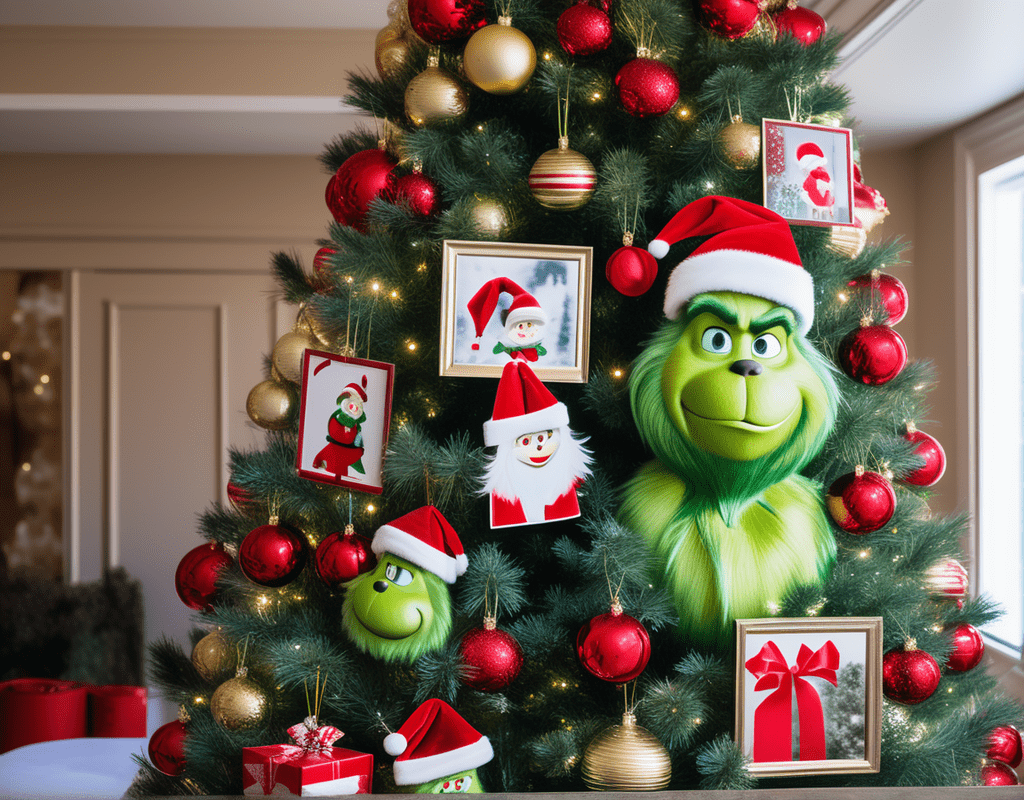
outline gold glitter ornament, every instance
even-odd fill
[[[309,331],[301,328],[297,328],[278,339],[272,351],[272,363],[282,377],[287,380],[297,384],[302,381],[302,374],[304,353],[306,349],[320,349],[321,345]]]
[[[268,430],[284,430],[290,426],[298,408],[298,398],[294,387],[285,381],[265,380],[253,387],[247,398],[246,410],[251,420],[258,425]]]
[[[760,164],[760,127],[749,123],[745,123],[740,115],[734,115],[731,121],[719,134],[719,141],[727,161],[736,169],[752,169]]]
[[[625,713],[621,725],[613,725],[595,736],[585,749],[582,766],[582,776],[585,784],[593,791],[658,791],[667,787],[671,777],[671,759],[666,749],[654,735],[636,723],[633,714]]]
[[[537,63],[535,47],[527,35],[512,26],[510,17],[500,16],[497,24],[489,25],[476,31],[470,38],[465,46],[463,54],[463,69],[466,76],[477,87],[491,94],[504,95],[517,93],[524,87],[533,75]]]
[[[215,721],[228,730],[234,731],[254,729],[262,725],[268,716],[270,705],[269,698],[260,686],[247,676],[248,668],[241,666],[234,677],[219,686],[211,698],[211,712]]]
[[[531,168],[528,179],[528,186],[534,198],[544,207],[559,210],[572,210],[583,206],[588,202],[596,187],[596,171],[591,162],[582,154],[568,147],[568,138],[564,136],[559,138],[559,147],[542,154]]]
[[[510,232],[510,216],[507,207],[500,201],[493,198],[474,196],[471,208],[473,219],[481,233],[501,240]]]
[[[407,117],[417,128],[441,122],[453,122],[462,119],[468,112],[468,95],[457,79],[439,67],[438,55],[431,55],[428,59],[428,67],[410,81],[405,92],[405,109]]]
[[[222,681],[235,673],[237,666],[237,654],[235,646],[231,643],[219,628],[208,634],[198,641],[193,650],[191,658],[193,664],[197,671],[204,680],[211,682]]]
[[[375,44],[374,62],[380,76],[386,79],[397,75],[410,60],[411,50],[410,44],[401,32],[389,27],[379,32]]]

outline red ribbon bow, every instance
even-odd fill
[[[795,666],[790,667],[774,642],[769,640],[757,655],[745,662],[746,669],[758,678],[754,690],[777,689],[762,701],[755,711],[754,724],[753,761],[758,762],[792,761],[792,696],[795,688],[799,719],[799,760],[821,760],[826,758],[826,750],[823,711],[817,689],[805,678],[818,676],[837,686],[837,670],[839,666],[839,652],[830,639],[816,652],[801,643]]]
[[[336,740],[345,734],[333,726],[319,724],[315,717],[306,717],[303,722],[290,727],[287,732],[297,746],[301,747],[304,752],[309,753],[324,754],[328,752]]]

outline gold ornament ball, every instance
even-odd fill
[[[735,169],[752,169],[760,163],[760,129],[755,125],[743,122],[741,118],[736,117],[720,132],[719,139],[726,159]]]
[[[236,649],[221,631],[215,630],[199,640],[194,647],[191,658],[193,664],[197,671],[204,680],[212,682],[221,681],[235,673],[237,665],[237,656]]]
[[[451,122],[459,120],[468,113],[468,95],[458,80],[435,65],[429,65],[426,69],[411,80],[406,88],[405,95],[405,111],[409,119],[414,125],[421,127],[440,122]]]
[[[297,329],[285,334],[279,338],[272,351],[272,364],[283,378],[294,383],[301,383],[304,354],[306,349],[320,349],[320,344],[308,330]]]
[[[528,178],[528,186],[534,198],[544,207],[559,210],[572,210],[583,206],[588,202],[596,187],[596,171],[590,161],[582,154],[564,145],[561,139],[559,148],[547,151],[539,157],[531,169]]]
[[[259,426],[269,430],[282,430],[289,427],[297,409],[298,400],[294,388],[288,383],[270,380],[266,380],[254,386],[247,397],[246,410],[251,420]]]
[[[264,723],[269,711],[269,700],[265,692],[252,680],[246,676],[244,668],[239,668],[239,674],[219,686],[211,697],[211,712],[215,721],[223,727],[231,731],[248,730],[258,727]]]
[[[831,226],[829,234],[829,241],[827,247],[834,252],[853,258],[857,257],[863,250],[866,244],[867,235],[863,227],[837,226]]]
[[[411,50],[409,43],[398,29],[390,26],[379,32],[375,44],[375,65],[380,76],[386,79],[398,74],[409,61]]]
[[[504,238],[510,230],[510,216],[507,208],[501,201],[491,198],[475,196],[471,207],[472,215],[477,227],[481,233],[499,239]]]
[[[671,778],[671,760],[667,751],[654,735],[642,727],[635,724],[635,718],[629,714],[623,716],[623,724],[611,726],[597,735],[585,749],[582,766],[582,774],[585,784],[593,791],[656,791],[666,788]]]
[[[492,94],[505,95],[519,92],[531,78],[537,63],[535,47],[528,36],[509,24],[500,23],[486,26],[473,34],[465,46],[463,54],[463,67],[466,77],[479,88]]]

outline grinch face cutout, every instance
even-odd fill
[[[539,357],[548,354],[542,343],[547,320],[547,315],[533,296],[509,278],[499,277],[486,282],[468,302],[467,306],[474,323],[477,338],[482,337],[485,328],[496,310],[500,296],[507,293],[512,299],[509,308],[502,312],[503,333],[493,349],[493,354],[506,353],[512,358],[536,362]],[[474,342],[472,349],[479,349],[479,342]]]
[[[328,420],[327,445],[314,457],[313,468],[323,469],[335,475],[338,480],[351,474],[350,470],[356,473],[365,474],[362,458],[364,450],[361,426],[366,420],[364,405],[367,401],[366,389],[367,376],[363,375],[360,383],[352,383],[346,386],[336,401],[338,407]]]
[[[580,516],[576,490],[590,473],[591,456],[568,426],[568,413],[564,404],[558,402],[523,360],[515,360],[506,365],[500,380],[492,418],[484,423],[484,441],[487,446],[497,448],[487,465],[481,493],[490,495],[490,520],[492,529],[570,519]]]
[[[342,625],[350,639],[362,650],[385,661],[413,661],[424,653],[442,647],[451,629],[451,601],[446,583],[451,584],[467,569],[468,562],[457,534],[437,508],[426,505],[378,529],[370,547],[379,558],[376,568],[345,584],[345,598],[342,610]]]

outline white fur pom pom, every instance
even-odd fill
[[[401,755],[405,750],[408,743],[406,737],[399,733],[391,733],[384,738],[383,745],[385,750],[389,755],[396,756]]]
[[[662,259],[669,251],[670,246],[665,240],[655,239],[648,244],[648,252],[656,259]]]

